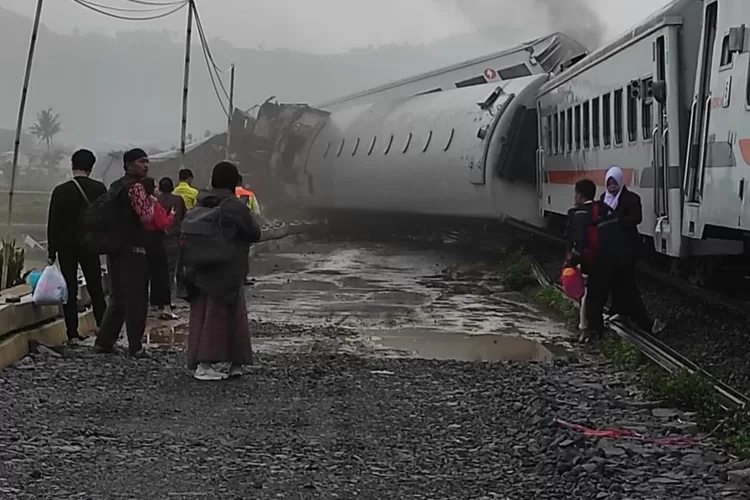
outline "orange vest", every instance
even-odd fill
[[[240,186],[236,188],[235,193],[237,197],[241,198],[245,197],[250,198],[250,197],[254,198],[255,196],[253,192],[244,188]]]

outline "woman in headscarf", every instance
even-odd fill
[[[645,307],[635,279],[635,265],[642,257],[642,243],[638,228],[643,219],[641,197],[627,188],[624,172],[617,166],[611,166],[605,175],[606,191],[602,194],[600,199],[612,209],[621,222],[627,247],[627,254],[629,258],[613,276],[614,281],[611,294],[612,304],[610,311],[612,315],[621,314],[630,317],[633,322],[646,332],[657,333],[663,329],[663,324],[658,320],[652,321]]]
[[[219,209],[220,238],[229,247],[228,256],[224,262],[207,265],[194,265],[187,259],[184,278],[190,304],[190,318],[187,357],[188,367],[194,371],[194,378],[201,380],[220,380],[226,378],[225,374],[215,369],[214,363],[231,362],[229,377],[242,376],[244,365],[251,364],[253,357],[243,288],[248,268],[249,246],[260,239],[261,229],[251,212],[234,194],[239,180],[238,169],[230,162],[221,162],[213,168],[210,189],[199,194],[194,215],[202,213],[202,209]],[[189,221],[190,213],[183,223],[183,229]]]

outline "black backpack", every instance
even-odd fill
[[[587,248],[583,259],[590,264],[600,260],[599,259],[612,261],[625,258],[627,254],[626,240],[621,221],[607,205],[602,202],[594,202],[592,208],[592,219],[588,231],[588,237]]]
[[[130,185],[126,185],[114,190],[110,190],[89,204],[82,214],[80,225],[82,238],[81,244],[83,248],[98,255],[104,255],[116,253],[132,243],[133,234],[126,226],[126,215],[124,211],[122,201]]]
[[[192,267],[211,267],[223,265],[231,262],[234,254],[230,231],[223,226],[223,206],[227,198],[214,207],[197,206],[188,211],[181,224],[179,242],[181,253],[181,264]]]

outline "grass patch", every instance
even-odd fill
[[[503,277],[503,282],[508,289],[520,292],[524,292],[531,288],[538,287],[538,283],[534,274],[531,259],[520,250],[509,255],[504,261],[502,277]]]

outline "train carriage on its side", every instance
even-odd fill
[[[750,232],[750,206],[745,203],[750,175],[750,120],[749,45],[750,3],[744,0],[676,0],[618,39],[595,52],[564,73],[550,80],[541,90],[538,97],[539,145],[536,164],[540,172],[538,190],[541,212],[553,219],[563,217],[572,203],[572,184],[587,176],[604,189],[606,169],[615,164],[624,169],[629,187],[642,197],[644,217],[640,230],[658,253],[675,258],[674,262],[690,262],[703,279],[721,258],[742,255],[748,250],[747,237]]]

